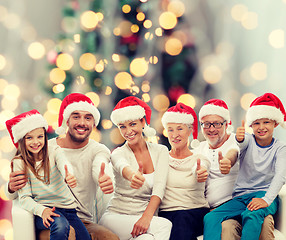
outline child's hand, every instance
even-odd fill
[[[229,158],[223,157],[221,150],[220,152],[219,150],[218,155],[219,167],[222,174],[228,174],[230,172],[231,166],[231,160],[227,159]]]
[[[207,169],[205,167],[201,166],[201,160],[199,159],[197,159],[197,167],[196,171],[197,175],[197,182],[204,182],[206,181],[208,176]]]
[[[257,210],[261,208],[265,208],[269,206],[268,205],[262,198],[253,198],[251,202],[247,205],[248,210],[253,211],[253,210]]]
[[[236,134],[236,138],[238,142],[243,142],[245,137],[245,123],[243,119],[242,122],[241,126],[237,128]]]
[[[98,180],[99,184],[99,185],[101,189],[104,194],[109,194],[113,192],[114,190],[112,181],[110,177],[105,172],[105,163],[103,162],[102,161],[101,168]]]
[[[143,166],[141,162],[138,162],[139,167],[138,171],[133,174],[130,180],[131,184],[131,187],[135,189],[138,189],[142,187],[145,181],[145,179],[143,175]]]
[[[68,172],[67,165],[65,165],[65,176],[66,174],[65,180],[68,185],[72,188],[76,187],[77,183],[76,179],[73,175]]]
[[[48,208],[45,208],[42,214],[43,223],[45,227],[49,228],[50,226],[50,222],[54,222],[54,218],[53,220],[52,216],[56,217],[60,217],[60,215],[56,213],[54,213],[55,209],[55,207],[51,208],[53,209],[46,207]]]

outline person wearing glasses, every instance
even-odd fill
[[[204,138],[205,137],[206,141],[201,142],[199,147],[194,150],[194,153],[202,154],[206,156],[211,163],[209,171],[209,175],[206,184],[205,195],[211,209],[215,209],[224,203],[232,199],[232,194],[239,169],[239,164],[237,160],[239,151],[239,147],[237,146],[234,133],[232,133],[233,128],[231,124],[230,113],[227,105],[223,100],[217,99],[209,99],[201,108],[199,112],[199,120]],[[233,239],[238,240],[241,238],[241,223],[235,219],[229,219],[221,223],[222,227],[221,240],[229,240]],[[274,239],[274,222],[273,218],[270,214],[265,220],[262,229],[260,240],[267,239]]]

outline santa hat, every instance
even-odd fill
[[[227,105],[223,100],[217,99],[210,99],[202,106],[199,112],[199,121],[201,121],[203,117],[207,116],[208,115],[217,115],[223,118],[228,123],[228,127],[226,131],[228,135],[229,134],[233,131],[233,126],[232,128],[230,117],[230,113]]]
[[[26,112],[14,117],[11,119],[6,121],[6,126],[14,145],[15,145],[17,149],[18,145],[18,141],[24,137],[27,133],[35,129],[43,127],[47,130],[48,128],[48,124],[46,120],[44,118],[37,110],[33,109],[33,110]]]
[[[85,95],[80,93],[71,93],[64,98],[61,104],[59,113],[58,126],[60,126],[56,129],[56,133],[60,135],[65,133],[67,127],[66,122],[74,111],[86,111],[92,114],[94,118],[95,124],[95,126],[97,126],[99,122],[100,118],[100,114],[98,110],[95,106],[91,99]]]
[[[155,136],[156,132],[154,128],[149,127],[151,119],[151,108],[143,101],[138,98],[133,96],[129,96],[119,101],[113,110],[110,117],[112,121],[115,125],[117,125],[126,121],[131,121],[143,118],[145,116],[147,124],[149,124],[144,127],[143,131],[144,133],[147,137]]]
[[[271,93],[265,93],[265,94],[261,96],[256,98],[251,104],[246,114],[246,122],[249,127],[255,120],[263,118],[267,118],[275,121],[279,124],[284,128],[286,128],[286,115],[285,110],[282,103],[278,97]]]
[[[190,107],[182,103],[177,103],[176,105],[168,109],[164,114],[161,120],[164,127],[166,130],[168,122],[169,123],[173,123],[192,124],[193,126],[193,140],[191,143],[191,148],[195,148],[199,146],[199,141],[197,140],[198,134],[198,125],[197,116],[194,110]]]

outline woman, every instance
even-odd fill
[[[143,131],[146,136],[155,135],[155,130],[150,128],[146,123],[150,124],[151,114],[151,109],[144,101],[132,96],[123,99],[116,105],[111,115],[111,119],[115,125],[117,125],[121,134],[126,141],[124,145],[114,150],[111,156],[115,178],[115,189],[113,198],[110,201],[107,211],[101,218],[100,223],[108,228],[118,235],[121,240],[125,240],[134,238],[139,239],[150,239],[165,240],[169,239],[171,228],[171,223],[167,219],[154,216],[160,204],[164,194],[168,170],[168,149],[162,145],[146,142],[143,136]]]
[[[169,142],[171,146],[171,150],[169,153],[169,170],[165,194],[160,209],[159,216],[169,219],[173,225],[170,240],[196,240],[198,236],[203,233],[203,219],[205,214],[209,212],[209,207],[204,195],[205,185],[207,174],[204,168],[208,169],[210,165],[209,161],[202,155],[194,155],[189,148],[189,137],[192,133],[194,139],[192,145],[197,141],[197,118],[196,114],[192,108],[179,102],[176,106],[172,107],[165,112],[162,118],[162,123],[167,132]]]

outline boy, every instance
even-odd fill
[[[245,133],[244,125],[238,128],[236,134],[236,139],[240,148],[240,168],[233,193],[233,199],[227,202],[205,216],[204,221],[205,226],[204,233],[204,239],[217,240],[221,238],[221,222],[230,218],[240,219],[242,222],[242,234],[241,239],[254,240],[258,240],[261,230],[261,226],[266,216],[270,214],[274,215],[278,208],[278,200],[277,196],[281,188],[285,184],[286,168],[286,145],[273,137],[273,131],[279,124],[286,129],[286,116],[284,108],[279,98],[270,93],[267,93],[255,99],[251,104],[247,112],[246,117],[247,124],[254,130],[252,135]]]

